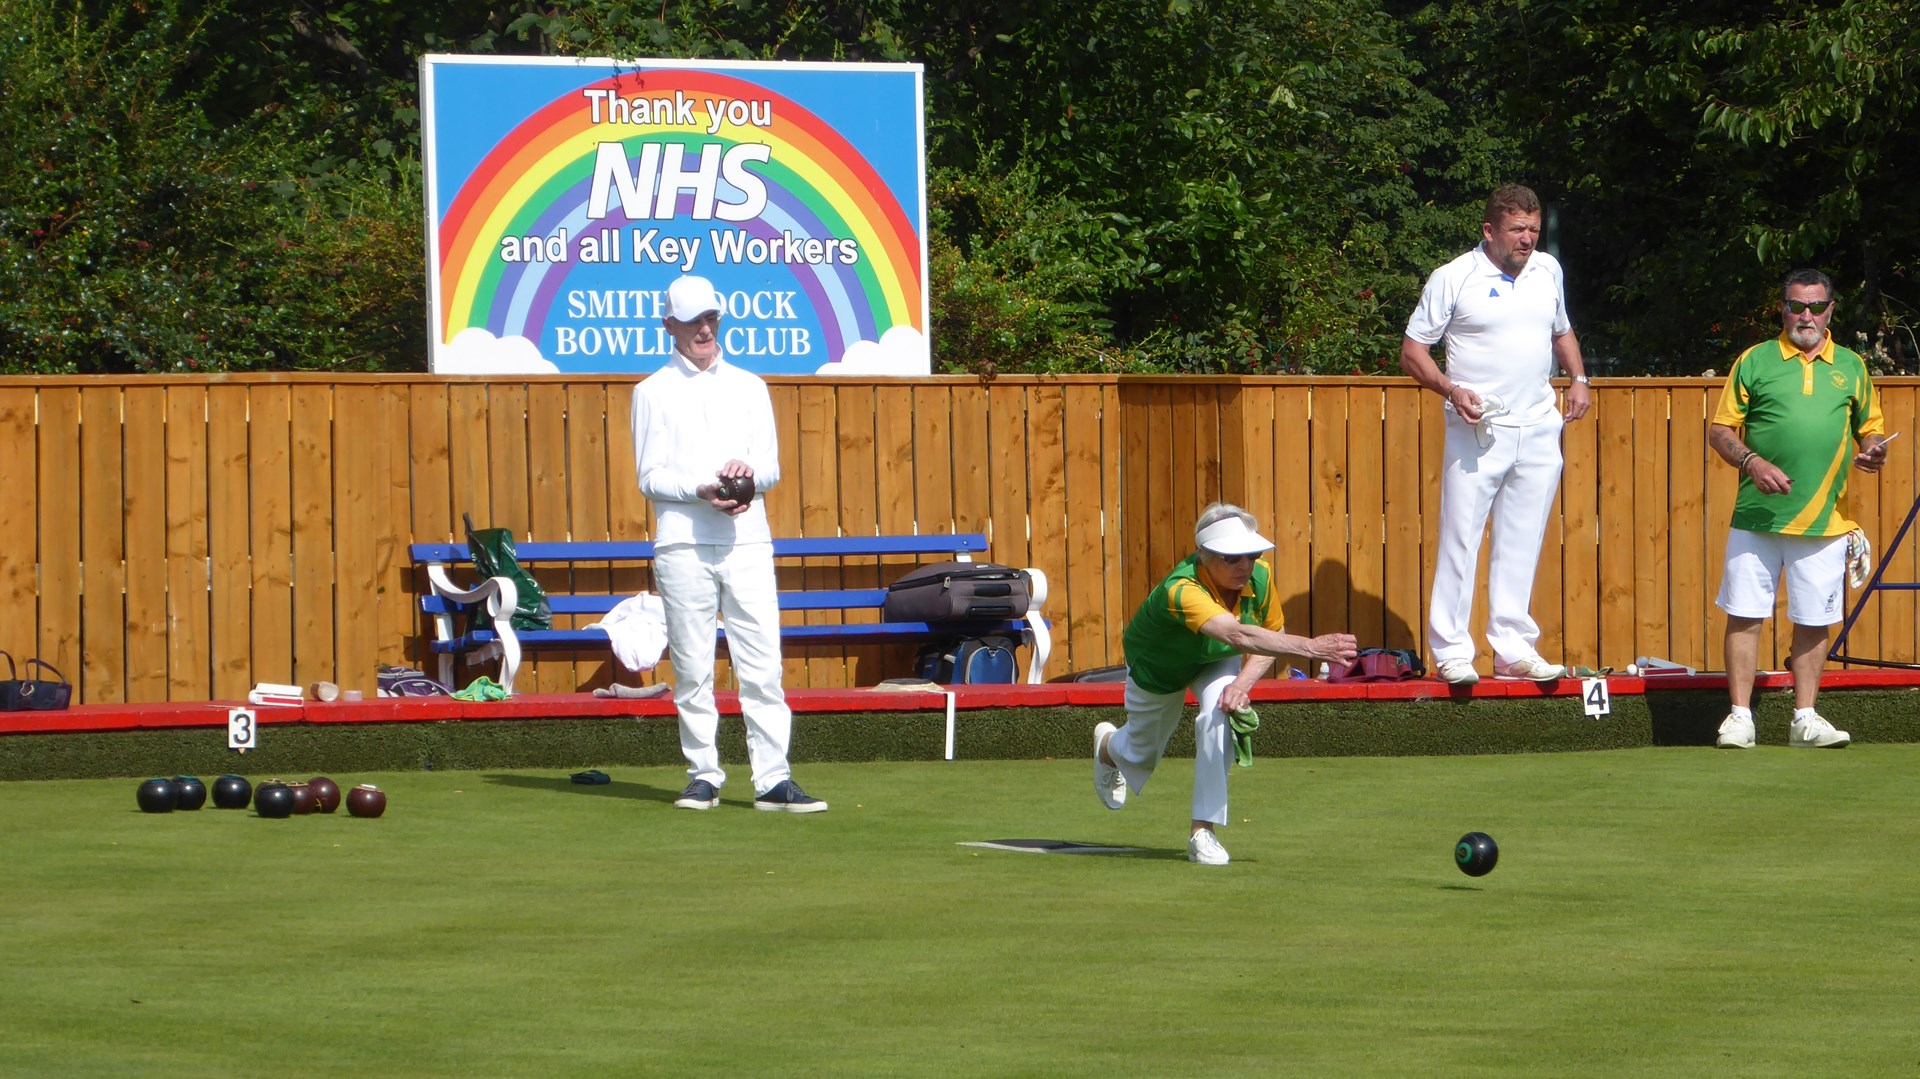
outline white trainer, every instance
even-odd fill
[[[1443,681],[1456,685],[1472,685],[1478,682],[1479,676],[1471,660],[1456,659],[1436,662],[1436,676]]]
[[[1536,655],[1505,665],[1496,664],[1496,677],[1509,680],[1554,681],[1564,678],[1566,671],[1564,666],[1551,663]]]
[[[1750,717],[1743,717],[1730,713],[1719,726],[1716,744],[1718,748],[1754,749],[1756,739],[1754,723]]]
[[[1103,721],[1094,727],[1094,788],[1102,804],[1109,810],[1119,810],[1124,806],[1128,793],[1124,777],[1117,766],[1104,764],[1099,757],[1108,738],[1118,730],[1112,723]]]
[[[1850,733],[1835,729],[1830,722],[1817,714],[1805,720],[1795,719],[1790,726],[1789,746],[1799,748],[1843,748],[1850,743]]]
[[[1212,829],[1201,829],[1190,836],[1188,847],[1189,861],[1204,865],[1228,865],[1230,860],[1229,854],[1219,842]]]

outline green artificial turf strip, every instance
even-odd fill
[[[380,821],[325,816],[273,821],[234,811],[139,815],[132,780],[1,783],[0,1074],[271,1074],[347,1067],[368,1075],[1249,1075],[1912,1075],[1920,1063],[1920,877],[1912,782],[1920,747],[1868,745],[1835,752],[1662,749],[1474,757],[1278,759],[1234,772],[1229,868],[1183,861],[1192,762],[1176,759],[1120,814],[1096,805],[1086,760],[806,765],[798,778],[834,809],[810,818],[750,811],[743,766],[713,812],[673,810],[681,769],[607,766],[612,785],[573,786],[559,770],[334,776],[387,788],[392,806]],[[993,838],[1048,838],[1140,846],[1140,856],[1032,855],[957,846]],[[1477,828],[1501,843],[1499,868],[1477,880],[1452,868],[1453,840]]]

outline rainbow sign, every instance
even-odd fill
[[[761,373],[928,374],[923,74],[918,65],[638,61],[429,56],[422,61],[422,121],[428,219],[429,318],[434,371],[614,373],[655,371],[672,353],[661,321],[665,287],[684,272],[710,278],[727,304],[721,343],[730,361]]]

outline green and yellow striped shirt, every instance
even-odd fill
[[[1884,433],[1884,421],[1863,360],[1857,353],[1834,344],[1830,333],[1815,354],[1805,355],[1785,336],[1751,347],[1733,362],[1712,422],[1739,429],[1748,448],[1786,473],[1793,483],[1789,492],[1779,495],[1761,494],[1747,475],[1741,477],[1732,522],[1733,527],[1756,532],[1825,537],[1842,535],[1857,528],[1848,509],[1847,490],[1856,441],[1865,435]]]
[[[1200,633],[1200,627],[1219,614],[1231,613],[1240,622],[1284,632],[1283,614],[1273,592],[1271,565],[1264,556],[1256,562],[1251,578],[1239,594],[1236,612],[1229,612],[1220,597],[1198,572],[1198,554],[1189,555],[1149,594],[1123,632],[1123,648],[1131,679],[1140,687],[1154,693],[1172,693],[1187,687],[1205,666],[1239,654],[1232,646]]]

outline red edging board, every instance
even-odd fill
[[[503,702],[473,703],[442,697],[381,698],[354,702],[305,702],[291,706],[252,706],[260,725],[559,719],[634,716],[674,716],[672,699],[601,699],[584,692],[572,694],[524,694]],[[1475,686],[1456,687],[1431,679],[1384,683],[1330,683],[1311,680],[1264,680],[1255,685],[1252,696],[1256,702],[1295,703],[1358,701],[1405,701],[1575,697],[1582,691],[1578,678],[1546,683],[1484,679]],[[59,712],[0,712],[0,735],[222,727],[230,708],[247,706],[237,701],[81,705]],[[1060,683],[950,687],[956,709],[1077,706],[1121,707],[1125,683]],[[796,689],[787,691],[788,705],[799,714],[944,711],[948,691],[878,691],[871,689]],[[1651,691],[1719,691],[1727,687],[1724,673],[1646,677],[1609,676],[1610,694],[1633,697]],[[1920,671],[1878,669],[1827,671],[1821,680],[1824,689],[1920,688]],[[1774,672],[1758,675],[1756,689],[1790,688],[1790,674]],[[717,693],[722,714],[739,714],[738,693]]]

